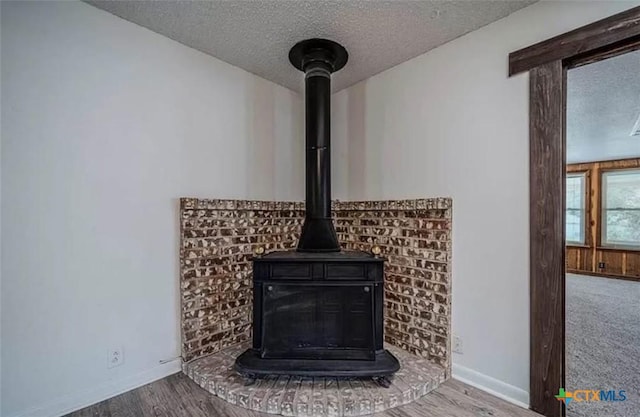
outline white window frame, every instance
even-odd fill
[[[617,175],[630,172],[635,173],[640,173],[640,168],[632,168],[630,169],[621,169],[605,171],[601,173],[601,211],[600,215],[601,217],[600,221],[601,243],[600,241],[602,247],[607,248],[640,250],[640,243],[635,242],[613,241],[607,241],[607,211],[608,209],[606,205],[607,197],[607,183],[606,178],[610,175]]]
[[[581,241],[574,241],[566,240],[565,244],[570,246],[573,245],[583,246],[586,245],[586,226],[587,216],[586,185],[587,177],[586,172],[578,172],[574,173],[566,173],[566,179],[573,178],[581,178],[581,209],[582,213],[581,215],[582,219],[580,227],[580,235],[582,239]],[[566,212],[569,210],[566,206],[566,189],[565,191],[565,224],[564,226],[566,231]]]

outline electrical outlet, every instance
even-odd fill
[[[124,362],[124,351],[122,347],[118,347],[112,348],[108,351],[108,357],[107,368],[113,368],[122,365]]]
[[[452,351],[455,353],[459,354],[463,354],[463,346],[462,339],[458,336],[454,335],[453,338],[453,344]]]
[[[605,263],[603,262],[599,262],[598,264],[598,268],[600,269],[604,269],[605,267]]]

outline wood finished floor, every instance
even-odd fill
[[[102,402],[67,415],[66,417],[128,417],[151,416],[228,417],[274,417],[269,414],[258,413],[231,405],[205,391],[183,374],[178,373]],[[410,404],[374,415],[381,417],[535,417],[540,415],[531,411],[523,409],[455,380],[449,380],[433,392]]]

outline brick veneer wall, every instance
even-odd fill
[[[300,231],[305,207],[302,203],[268,202],[233,200],[207,200],[183,198],[180,202],[181,228],[181,302],[182,358],[187,361],[218,351],[222,348],[249,340],[251,335],[252,294],[251,285],[251,256],[256,246],[264,246],[267,251],[295,248]]]
[[[428,358],[450,370],[451,268],[451,236],[452,202],[449,198],[388,201],[342,202],[335,205],[335,220],[340,242],[344,248],[368,251],[375,244],[380,246],[384,255],[388,260],[385,264],[385,341],[419,356]]]
[[[185,362],[250,339],[251,321],[251,255],[256,246],[264,246],[267,251],[295,248],[304,216],[304,204],[297,202],[265,202],[234,200],[205,200],[182,198],[181,203],[181,254],[182,355]],[[451,264],[451,198],[353,202],[334,202],[333,206],[337,233],[343,248],[369,251],[374,244],[380,245],[388,261],[385,265],[385,339],[389,343],[450,368]]]

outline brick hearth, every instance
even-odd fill
[[[295,248],[304,216],[304,203],[182,198],[180,202],[181,230],[181,250],[182,356],[185,361],[190,361],[248,341],[251,334],[251,255],[258,245],[269,251]],[[421,357],[428,359],[450,371],[451,263],[451,239],[452,201],[448,198],[351,202],[333,202],[333,209],[337,233],[343,248],[369,251],[375,243],[380,246],[388,260],[385,266],[385,342]]]

